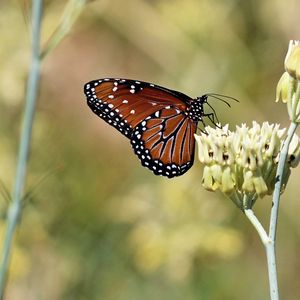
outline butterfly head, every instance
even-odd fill
[[[186,112],[189,118],[193,121],[197,122],[201,121],[204,114],[204,110],[203,106],[206,102],[207,104],[207,95],[202,95],[204,96],[196,97],[198,98],[192,100],[188,108],[187,107],[187,112]]]

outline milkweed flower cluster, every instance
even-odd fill
[[[285,103],[287,103],[287,107],[289,116],[291,121],[296,123],[300,123],[300,41],[290,41],[288,51],[286,56],[284,65],[286,70],[281,77],[278,83],[276,93],[276,103],[281,99]]]
[[[235,131],[230,131],[227,125],[221,128],[216,128],[206,127],[204,132],[199,135],[194,135],[198,145],[198,155],[200,162],[204,164],[202,184],[208,190],[213,191],[220,190],[230,198],[242,210],[252,207],[258,197],[262,198],[263,196],[272,194],[276,178],[276,171],[280,152],[285,136],[285,129],[280,129],[279,124],[269,124],[267,121],[260,125],[254,121],[251,128],[244,124],[237,126]],[[283,191],[289,177],[291,168],[298,165],[300,158],[300,142],[299,137],[295,135],[291,143],[284,171],[282,191]]]

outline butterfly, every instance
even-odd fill
[[[217,117],[214,110],[207,102],[207,97],[219,94],[206,94],[194,99],[180,92],[176,91],[154,84],[136,80],[113,78],[106,78],[91,81],[85,84],[84,89],[88,105],[93,112],[110,125],[114,127],[130,140],[134,152],[140,160],[142,165],[146,167],[152,171],[157,175],[167,176],[169,178],[182,175],[192,167],[194,159],[195,140],[193,135],[196,133],[198,122],[203,122],[203,117],[207,116],[214,124]],[[204,105],[207,104],[212,108],[213,113],[204,113]],[[229,105],[225,100],[219,99]]]

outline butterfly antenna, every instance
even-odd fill
[[[227,101],[222,98],[233,100],[237,102],[239,102],[236,98],[229,96],[224,95],[215,93],[209,93],[205,95],[208,96],[209,96],[219,100],[223,102],[228,106],[231,107],[231,106],[228,101]]]
[[[237,102],[239,102],[239,100],[231,96],[224,95],[222,94],[214,93],[210,93],[206,95],[211,96],[216,96],[225,98],[233,100]]]
[[[212,94],[208,95],[211,97],[219,100],[226,104],[229,108],[230,107],[232,106],[228,103],[229,102],[219,97]]]

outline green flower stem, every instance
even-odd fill
[[[278,283],[277,276],[276,257],[275,253],[276,231],[277,227],[278,213],[280,198],[280,194],[285,163],[287,158],[289,146],[298,124],[293,122],[292,122],[289,128],[287,136],[280,154],[278,166],[276,174],[277,179],[273,195],[273,203],[271,211],[269,233],[268,235],[257,218],[256,217],[251,209],[244,209],[245,214],[257,231],[265,247],[266,251],[267,260],[268,266],[269,284],[270,290],[270,296],[271,300],[279,300]]]
[[[284,168],[288,153],[289,146],[298,124],[294,122],[292,122],[289,128],[287,136],[280,154],[278,166],[276,174],[276,181],[273,196],[272,206],[270,220],[269,234],[270,242],[266,246],[268,265],[269,279],[271,300],[275,300],[279,299],[278,290],[277,276],[276,261],[275,249],[276,235],[277,226],[278,214],[280,199],[280,194],[282,183]]]
[[[271,300],[279,300],[278,286],[277,281],[277,271],[276,266],[275,247],[275,243],[272,241],[259,221],[252,210],[253,209],[246,209],[244,210],[245,214],[257,231],[265,247],[267,259],[268,271],[269,275],[270,291]]]
[[[286,140],[285,141],[281,152],[280,153],[279,161],[276,176],[277,181],[276,179],[275,187],[273,195],[273,199],[271,212],[270,223],[269,232],[269,236],[274,243],[276,239],[276,237],[277,221],[280,198],[280,193],[282,182],[283,177],[282,175],[284,171],[284,166],[287,158],[289,146],[293,136],[298,124],[293,122],[292,122],[289,128]]]
[[[259,221],[254,214],[254,213],[251,209],[247,209],[243,211],[245,212],[245,214],[253,225],[257,231],[264,245],[265,246],[267,259],[269,275],[270,289],[271,300],[279,300],[278,288],[277,279],[276,265],[275,254],[275,245],[273,241],[272,241]]]
[[[269,239],[269,242],[265,244],[266,254],[267,258],[268,272],[269,279],[270,297],[271,300],[279,300],[278,282],[277,277],[276,257],[275,252],[275,241]]]
[[[268,244],[270,241],[270,239],[265,230],[255,215],[252,209],[246,209],[244,210],[245,214],[257,231],[264,245]]]
[[[34,117],[36,101],[40,76],[40,34],[43,5],[43,0],[32,0],[32,54],[31,63],[27,85],[26,100],[25,109],[20,140],[20,144],[16,174],[14,187],[12,197],[12,201],[8,210],[6,231],[3,246],[2,254],[0,264],[0,297],[3,298],[4,291],[9,263],[11,254],[11,250],[13,238],[21,212],[22,206],[22,196],[25,182],[27,165],[30,144],[32,132],[32,128]]]

